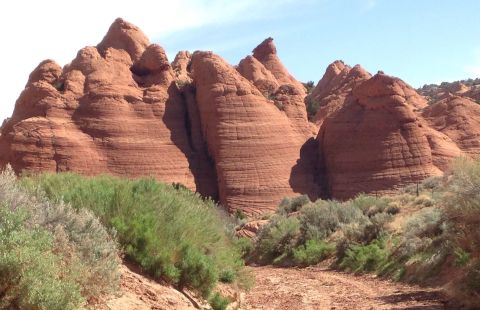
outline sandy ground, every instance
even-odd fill
[[[265,267],[249,267],[256,277],[256,284],[244,297],[242,303],[242,309],[248,310],[255,309],[305,309],[387,309],[446,309],[444,296],[439,290],[406,285],[379,279],[371,275],[360,276],[334,271],[319,267],[312,267],[303,269],[291,268],[276,268],[269,266]]]

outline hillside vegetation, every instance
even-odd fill
[[[168,281],[181,290],[187,288],[197,291],[205,298],[209,297],[217,281],[244,283],[245,275],[242,270],[244,264],[229,227],[230,219],[210,200],[206,200],[178,184],[170,185],[163,184],[151,179],[128,180],[109,176],[85,177],[69,173],[44,174],[22,178],[22,183],[25,187],[43,192],[52,201],[64,201],[77,210],[88,210],[94,213],[106,227],[115,231],[122,250],[127,259],[140,265],[143,269],[156,278]]]
[[[0,309],[80,309],[98,303],[102,296],[117,292],[119,288],[120,272],[120,256],[137,264],[154,278],[171,283],[180,290],[189,289],[209,299],[214,309],[224,309],[230,300],[212,291],[218,280],[244,287],[250,283],[250,277],[243,269],[244,264],[236,240],[231,232],[230,218],[220,210],[213,201],[204,199],[178,184],[166,185],[151,179],[130,180],[106,176],[88,178],[69,173],[32,175],[17,179],[12,170],[8,168],[0,174]]]
[[[265,264],[271,263],[284,266],[303,266],[312,265],[327,260],[334,268],[359,273],[371,272],[397,280],[426,284],[441,284],[448,287],[447,291],[468,307],[480,302],[480,233],[478,229],[480,222],[480,160],[459,159],[453,164],[452,169],[441,178],[431,178],[416,186],[407,187],[396,195],[377,198],[362,194],[353,199],[344,202],[320,200],[311,202],[304,196],[284,200],[267,225],[262,228],[254,245],[248,256],[250,260]]]
[[[60,201],[53,203],[38,191],[34,192],[27,191],[19,186],[16,177],[10,168],[0,173],[0,309],[45,309],[54,310],[77,309],[105,294],[115,292],[119,286],[118,257],[117,244],[111,235],[90,210],[84,209],[77,211]]]

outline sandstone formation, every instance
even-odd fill
[[[290,84],[294,86],[299,92],[305,93],[305,87],[292,76],[283,65],[280,60],[277,54],[277,51],[272,38],[268,38],[265,40],[253,50],[253,57],[257,59],[261,63],[265,66],[266,69],[270,71],[280,84]]]
[[[480,105],[473,101],[467,98],[453,95],[449,95],[448,97],[436,103],[429,106],[423,110],[422,115],[431,127],[441,132],[453,140],[460,149],[466,153],[472,155],[480,155]]]
[[[346,98],[356,86],[369,79],[372,76],[359,65],[357,65],[352,68],[341,61],[338,60],[328,66],[326,71],[323,77],[317,84],[307,99],[315,102],[319,107],[314,119],[315,123],[320,126],[326,118],[341,108]]]
[[[468,80],[458,81],[450,83],[444,82],[439,85],[433,84],[425,85],[417,90],[421,95],[425,96],[428,101],[432,104],[444,99],[446,99],[453,95],[466,98],[475,102],[480,103],[480,79],[470,79]]]
[[[272,38],[268,38],[253,50],[253,56],[250,55],[240,61],[237,70],[242,76],[251,82],[267,99],[272,100],[276,107],[280,110],[284,112],[291,121],[296,131],[308,138],[313,137],[318,129],[308,122],[306,109],[304,101],[305,95],[305,87],[291,76],[278,57],[274,43]]]
[[[421,181],[427,177],[441,173],[439,169],[434,166],[430,146],[421,123],[414,112],[415,107],[425,103],[415,96],[415,91],[398,79],[382,74],[378,74],[352,90],[352,95],[347,98],[342,108],[324,122],[319,134],[320,150],[328,191],[332,197],[343,199],[351,197],[360,192],[373,193],[383,193],[391,191],[395,187]]]
[[[167,183],[180,183],[201,194],[215,198],[230,211],[240,210],[249,217],[274,210],[283,198],[303,194],[311,198],[349,198],[360,192],[383,193],[445,171],[456,156],[480,154],[480,106],[471,100],[478,90],[475,85],[453,85],[432,105],[431,97],[420,95],[402,80],[379,73],[373,77],[358,65],[352,68],[339,61],[331,64],[318,84],[307,98],[305,87],[290,74],[280,61],[272,38],[266,39],[234,68],[212,52],[179,52],[171,64],[161,46],[151,43],[139,29],[121,19],[116,19],[98,46],[82,48],[71,63],[62,68],[52,60],[45,60],[32,72],[25,88],[18,99],[12,116],[0,126],[0,168],[10,163],[17,173],[24,171],[72,171],[88,175],[103,173],[129,177],[150,176]],[[308,122],[305,101],[313,100],[320,106],[314,123]],[[256,228],[252,226],[240,233],[251,236]]]
[[[191,61],[191,54],[187,51],[182,51],[178,52],[174,60],[171,65],[175,75],[177,81],[181,84],[189,83],[192,81],[189,72],[189,68]]]
[[[300,150],[306,139],[294,130],[288,117],[275,106],[273,102],[265,98],[260,91],[221,58],[210,52],[195,52],[192,57],[192,67],[196,90],[196,99],[199,110],[203,133],[208,145],[209,152],[215,162],[218,181],[220,203],[229,207],[231,211],[239,209],[250,215],[274,209],[274,205],[278,204],[283,197],[294,195],[294,192],[309,192],[313,184],[313,169],[300,160]]]
[[[118,18],[112,25],[102,42],[96,47],[87,47],[79,51],[77,57],[63,69],[51,61],[42,62],[31,75],[26,87],[18,100],[12,117],[2,130],[0,157],[10,163],[17,172],[23,170],[74,171],[86,174],[107,173],[131,177],[152,176],[167,182],[179,182],[206,195],[215,196],[216,188],[214,173],[202,174],[203,167],[197,160],[209,157],[196,151],[190,142],[191,133],[200,128],[192,128],[188,120],[188,111],[176,86],[173,71],[162,48],[154,44],[150,45],[139,29]]]

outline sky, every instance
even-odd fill
[[[164,47],[171,61],[178,50],[210,50],[220,55],[231,64],[237,64],[242,58],[251,53],[252,49],[267,37],[273,37],[280,58],[291,73],[299,80],[318,82],[328,65],[339,58],[349,65],[360,64],[371,73],[381,70],[388,74],[399,77],[416,88],[426,84],[480,77],[480,0],[240,0],[176,0],[172,1],[154,0],[117,1],[103,0],[62,1],[56,0],[1,0],[0,5],[0,22],[2,70],[0,76],[0,121],[11,115],[16,100],[24,87],[30,73],[43,59],[53,59],[61,65],[68,64],[82,47],[96,45],[103,37],[115,18],[120,17],[140,27],[153,43],[157,43]]]

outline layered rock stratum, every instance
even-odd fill
[[[435,100],[424,94],[420,94],[402,80],[380,73],[373,76],[358,65],[351,67],[338,60],[331,65],[309,95],[306,89],[282,64],[272,38],[266,39],[234,67],[212,52],[179,52],[171,64],[162,47],[149,41],[139,28],[121,19],[116,19],[99,45],[82,48],[73,60],[62,68],[52,60],[45,60],[31,73],[24,90],[18,99],[12,116],[2,124],[0,139],[0,166],[11,165],[17,173],[47,171],[55,172],[70,171],[88,175],[104,173],[132,178],[146,176],[170,183],[180,183],[204,196],[212,197],[232,212],[238,210],[250,216],[272,211],[284,197],[306,194],[311,198],[349,198],[361,192],[384,193],[438,174],[447,169],[451,161],[458,156],[473,156],[479,153],[479,128],[480,106],[473,100],[475,88],[454,87],[445,95],[437,95]],[[316,102],[319,108],[312,122],[308,121],[305,102]]]

